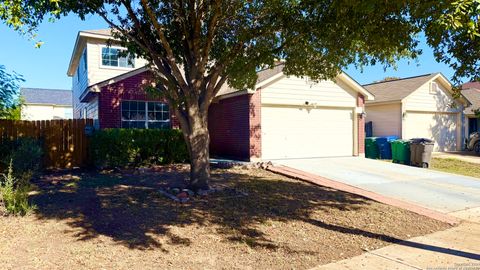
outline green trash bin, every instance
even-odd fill
[[[410,141],[406,140],[396,140],[391,142],[392,150],[392,161],[395,163],[399,163],[407,165],[411,164],[410,163]]]
[[[368,158],[373,159],[377,159],[380,157],[379,153],[379,149],[376,140],[378,138],[374,137],[366,137],[365,140],[365,157]]]

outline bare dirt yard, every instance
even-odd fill
[[[233,187],[249,194],[241,197],[220,192],[181,204],[165,198],[158,193],[159,188],[181,182],[188,176],[188,170],[183,166],[159,167],[154,171],[93,172],[77,171],[47,174],[33,181],[38,188],[30,197],[38,207],[31,215],[24,217],[0,217],[0,264],[3,269],[304,269],[350,257],[405,239],[448,228],[449,225],[409,212],[346,193],[313,185],[273,174],[259,169],[217,169],[213,171],[213,185]]]

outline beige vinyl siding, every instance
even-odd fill
[[[95,84],[99,82],[107,80],[125,73],[138,68],[142,67],[146,65],[146,61],[144,59],[136,58],[134,68],[108,67],[102,66],[102,47],[106,47],[106,41],[104,40],[90,38],[87,42],[88,58],[88,71],[89,85]]]
[[[303,78],[284,76],[262,88],[261,97],[262,159],[267,160],[271,159],[292,158],[326,157],[335,156],[351,156],[355,154],[357,133],[355,112],[357,93],[348,86],[340,81],[321,81],[316,83]]]
[[[59,106],[44,104],[27,104],[22,106],[21,111],[21,120],[45,120],[62,119],[66,119],[71,118],[72,112],[72,106]]]
[[[101,65],[102,56],[101,53],[102,47],[106,46],[106,40],[92,38],[88,38],[85,44],[78,45],[87,49],[87,69],[85,70],[81,68],[81,75],[76,70],[72,79],[72,83],[74,111],[74,118],[85,118],[84,111],[86,107],[86,103],[80,103],[80,97],[87,87],[112,78],[146,65],[145,59],[135,58],[135,68],[107,67]],[[82,68],[83,59],[81,57],[78,63]],[[117,46],[113,45],[111,46],[115,47]],[[79,76],[80,80],[77,80]]]
[[[406,98],[404,101],[405,111],[417,111],[440,112],[458,112],[463,110],[462,106],[457,102],[453,98],[449,92],[439,81],[440,80],[435,80],[438,86],[438,91],[434,94],[430,93],[430,82],[423,85]],[[452,108],[451,103],[454,102],[457,104],[457,108]]]
[[[336,83],[332,81],[323,81],[316,83],[312,82],[307,79],[291,76],[293,77],[284,77],[273,83],[261,90],[261,100],[262,104],[304,105],[307,101],[310,105],[336,107],[355,107],[357,93],[352,90],[340,82]]]
[[[306,158],[319,157],[350,156],[354,155],[353,136],[354,125],[352,117],[354,113],[352,109],[342,108],[317,108],[313,109],[304,107],[276,106],[262,106],[261,112],[262,138],[262,160],[290,158]]]
[[[88,103],[86,103],[86,117],[90,119],[93,119],[94,123],[94,127],[98,129],[99,128],[98,103],[98,97],[96,97],[93,99]]]
[[[373,122],[373,136],[389,136],[393,135],[401,137],[402,125],[402,114],[401,103],[381,105],[366,105],[366,122]]]
[[[88,68],[89,66],[88,61],[89,55],[87,50],[87,66],[85,66],[83,61],[84,57],[83,50],[84,52],[85,47],[82,50],[82,54],[78,63],[80,68],[77,68],[73,77],[72,78],[72,85],[73,105],[74,109],[73,116],[75,118],[80,118],[80,111],[84,108],[83,104],[81,104],[79,99],[81,95],[88,86]],[[85,46],[85,44],[81,45]]]
[[[404,110],[406,114],[404,121],[404,139],[409,139],[417,137],[422,137],[429,138],[435,141],[435,147],[434,151],[448,151],[461,150],[462,130],[462,115],[463,107],[460,102],[454,99],[447,88],[438,79],[432,81],[437,83],[437,91],[434,93],[430,93],[431,81],[423,85],[404,100]]]

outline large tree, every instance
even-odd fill
[[[169,102],[179,120],[191,157],[191,186],[195,188],[207,188],[210,174],[209,157],[208,109],[217,92],[226,84],[239,89],[254,87],[257,77],[256,72],[259,68],[272,67],[277,60],[281,59],[285,62],[284,72],[289,75],[308,76],[314,80],[334,78],[342,69],[352,64],[359,66],[379,63],[389,67],[402,57],[416,58],[422,51],[418,48],[420,34],[425,33],[428,44],[434,49],[436,59],[452,66],[457,72],[455,78],[465,77],[476,78],[480,77],[478,66],[480,57],[478,20],[480,4],[478,0],[424,0],[186,0],[4,0],[0,6],[0,17],[9,25],[23,33],[30,33],[43,19],[60,17],[73,12],[82,18],[89,14],[95,14],[102,17],[114,31],[115,35],[131,52],[148,60],[157,82],[157,88]]]
[[[19,84],[24,81],[23,77],[15,72],[9,73],[3,65],[0,65],[0,119],[13,119],[18,120],[20,117],[20,110],[21,104],[19,94]]]

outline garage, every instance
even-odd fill
[[[287,159],[364,156],[364,139],[365,101],[373,100],[374,96],[345,73],[338,74],[335,79],[315,81],[307,77],[290,76],[283,73],[283,62],[271,69],[259,70],[257,83],[253,89],[235,90],[227,87],[221,90],[209,109],[210,152],[212,156],[217,157],[249,161],[265,161]]]
[[[471,105],[463,95],[455,97],[451,84],[445,76],[440,73],[433,73],[406,78],[396,78],[373,83],[363,86],[375,95],[375,99],[366,102],[366,121],[371,128],[371,137],[395,136],[407,140],[414,138],[428,138],[435,142],[434,152],[453,151],[462,151],[463,131],[462,127],[463,109]]]
[[[420,112],[413,112],[407,111],[405,115],[406,116],[405,127],[405,136],[408,138],[417,138],[419,137],[432,139],[435,143],[434,151],[454,151],[457,149],[458,135],[457,125],[458,113],[442,113]]]
[[[262,120],[262,159],[310,158],[319,157],[327,157],[350,156],[354,155],[354,133],[353,108],[314,108],[295,106],[262,106],[261,112]]]

